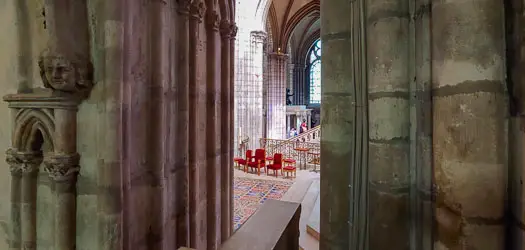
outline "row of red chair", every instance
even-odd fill
[[[239,167],[243,166],[245,172],[248,172],[249,169],[254,171],[257,170],[257,174],[260,175],[262,169],[266,171],[267,175],[269,174],[269,170],[272,170],[277,178],[278,171],[281,171],[281,175],[284,175],[284,173],[291,173],[295,178],[296,174],[296,167],[295,165],[296,161],[292,159],[283,159],[283,154],[277,153],[272,157],[266,157],[266,151],[263,149],[255,149],[255,155],[252,154],[252,150],[247,150],[246,153],[245,158],[235,158],[234,160],[239,166]]]

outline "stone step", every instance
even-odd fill
[[[312,236],[319,241],[320,239],[320,195],[318,195],[314,206],[312,212],[311,212],[307,223],[306,230],[308,234]]]

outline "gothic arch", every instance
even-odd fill
[[[286,50],[286,45],[287,45],[292,34],[295,28],[300,22],[304,18],[308,15],[314,13],[320,12],[320,0],[313,0],[302,7],[293,15],[283,28],[282,36],[279,40],[279,47],[280,47]],[[282,51],[285,53],[287,51]]]
[[[48,110],[40,110],[26,109],[18,112],[15,119],[15,128],[13,138],[13,148],[22,151],[31,151],[31,143],[35,136],[38,131],[42,134],[44,141],[50,143],[52,149],[54,147],[55,143],[53,134],[54,136],[55,125],[52,116]]]

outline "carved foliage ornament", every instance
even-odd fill
[[[58,181],[65,181],[72,180],[76,177],[80,170],[79,164],[80,156],[79,154],[72,154],[68,155],[54,155],[50,157],[45,159],[44,163],[45,167],[45,170],[53,180]]]
[[[179,0],[178,3],[178,9],[179,13],[186,15],[188,15],[190,11],[190,8],[191,0]]]
[[[207,15],[207,23],[213,30],[218,31],[219,29],[219,25],[220,21],[219,14],[216,12],[218,11],[209,11]]]
[[[88,58],[85,58],[79,55],[72,57],[67,57],[57,52],[47,49],[40,55],[38,62],[40,70],[40,74],[45,87],[55,91],[78,95],[86,98],[93,86],[93,68],[91,63]]]
[[[220,23],[220,33],[223,38],[229,38],[231,35],[231,28],[229,20],[225,19],[222,19]]]
[[[203,2],[199,0],[194,0],[191,4],[190,8],[190,12],[193,18],[195,18],[199,20],[200,21],[202,21],[202,19],[206,10],[206,6],[205,6],[204,2]]]
[[[223,19],[220,24],[220,28],[221,36],[224,38],[235,38],[237,34],[238,28],[235,23],[230,23],[229,20],[225,19]]]
[[[11,173],[14,174],[29,174],[37,172],[42,161],[42,155],[38,152],[18,152],[11,148],[6,151],[6,162],[9,164]]]

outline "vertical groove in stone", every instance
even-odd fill
[[[150,78],[147,83],[150,90],[148,94],[149,103],[148,110],[148,117],[150,121],[156,121],[147,123],[148,130],[147,133],[147,160],[148,164],[145,167],[149,173],[152,180],[146,185],[148,195],[142,199],[150,204],[147,213],[159,215],[149,217],[146,222],[149,226],[147,233],[145,245],[149,248],[162,248],[164,240],[170,240],[160,238],[164,233],[162,227],[169,230],[170,220],[169,209],[165,206],[167,201],[165,197],[165,193],[169,186],[169,182],[167,183],[164,170],[168,164],[166,156],[169,152],[166,144],[169,140],[169,135],[166,130],[166,111],[164,107],[167,105],[165,83],[167,83],[165,65],[166,67],[165,58],[168,54],[164,42],[167,37],[167,30],[165,26],[166,22],[163,11],[165,3],[157,2],[152,2],[143,8],[147,9],[149,21],[148,25],[150,49],[149,47]]]
[[[18,78],[21,81],[17,84],[18,88],[18,92],[26,92],[33,87],[33,76],[32,78],[33,65],[31,57],[32,53],[31,38],[31,30],[29,22],[29,16],[27,2],[25,1],[15,1],[17,14],[16,15],[18,34],[17,41],[18,47],[18,63],[17,61]]]
[[[494,250],[505,249],[504,242],[505,238],[504,215],[506,196],[506,176],[507,172],[506,145],[507,126],[505,116],[508,112],[504,93],[505,71],[505,48],[503,2],[495,0],[467,1],[432,2],[432,39],[433,149],[434,178],[436,197],[435,219],[436,223],[435,248]]]
[[[323,48],[322,73],[323,86],[322,91],[322,122],[321,153],[323,157],[323,165],[321,177],[321,232],[320,249],[350,249],[363,250],[368,249],[368,129],[367,70],[365,12],[365,1],[353,1],[336,0],[332,1],[321,1],[321,27]]]
[[[190,0],[184,0],[179,2],[178,10],[179,16],[176,28],[179,32],[181,38],[177,40],[177,58],[176,63],[177,73],[176,96],[177,101],[176,140],[177,141],[175,151],[176,155],[177,183],[178,197],[176,202],[177,206],[177,246],[189,246],[190,242],[190,228],[189,204],[190,200],[189,181],[189,96],[189,38],[189,11]]]
[[[413,119],[411,119],[411,126],[414,127],[415,137],[411,137],[411,143],[414,150],[412,154],[416,159],[412,159],[411,170],[415,183],[412,183],[411,190],[413,194],[411,197],[414,206],[411,211],[413,224],[412,233],[414,239],[412,248],[424,250],[432,250],[433,224],[433,207],[431,198],[432,184],[432,94],[431,90],[432,86],[431,69],[431,51],[430,0],[416,0],[412,2],[411,16],[413,17],[413,48],[413,57],[411,67],[414,71],[411,76],[415,77],[411,90],[411,97],[414,101],[413,106],[415,110]]]

